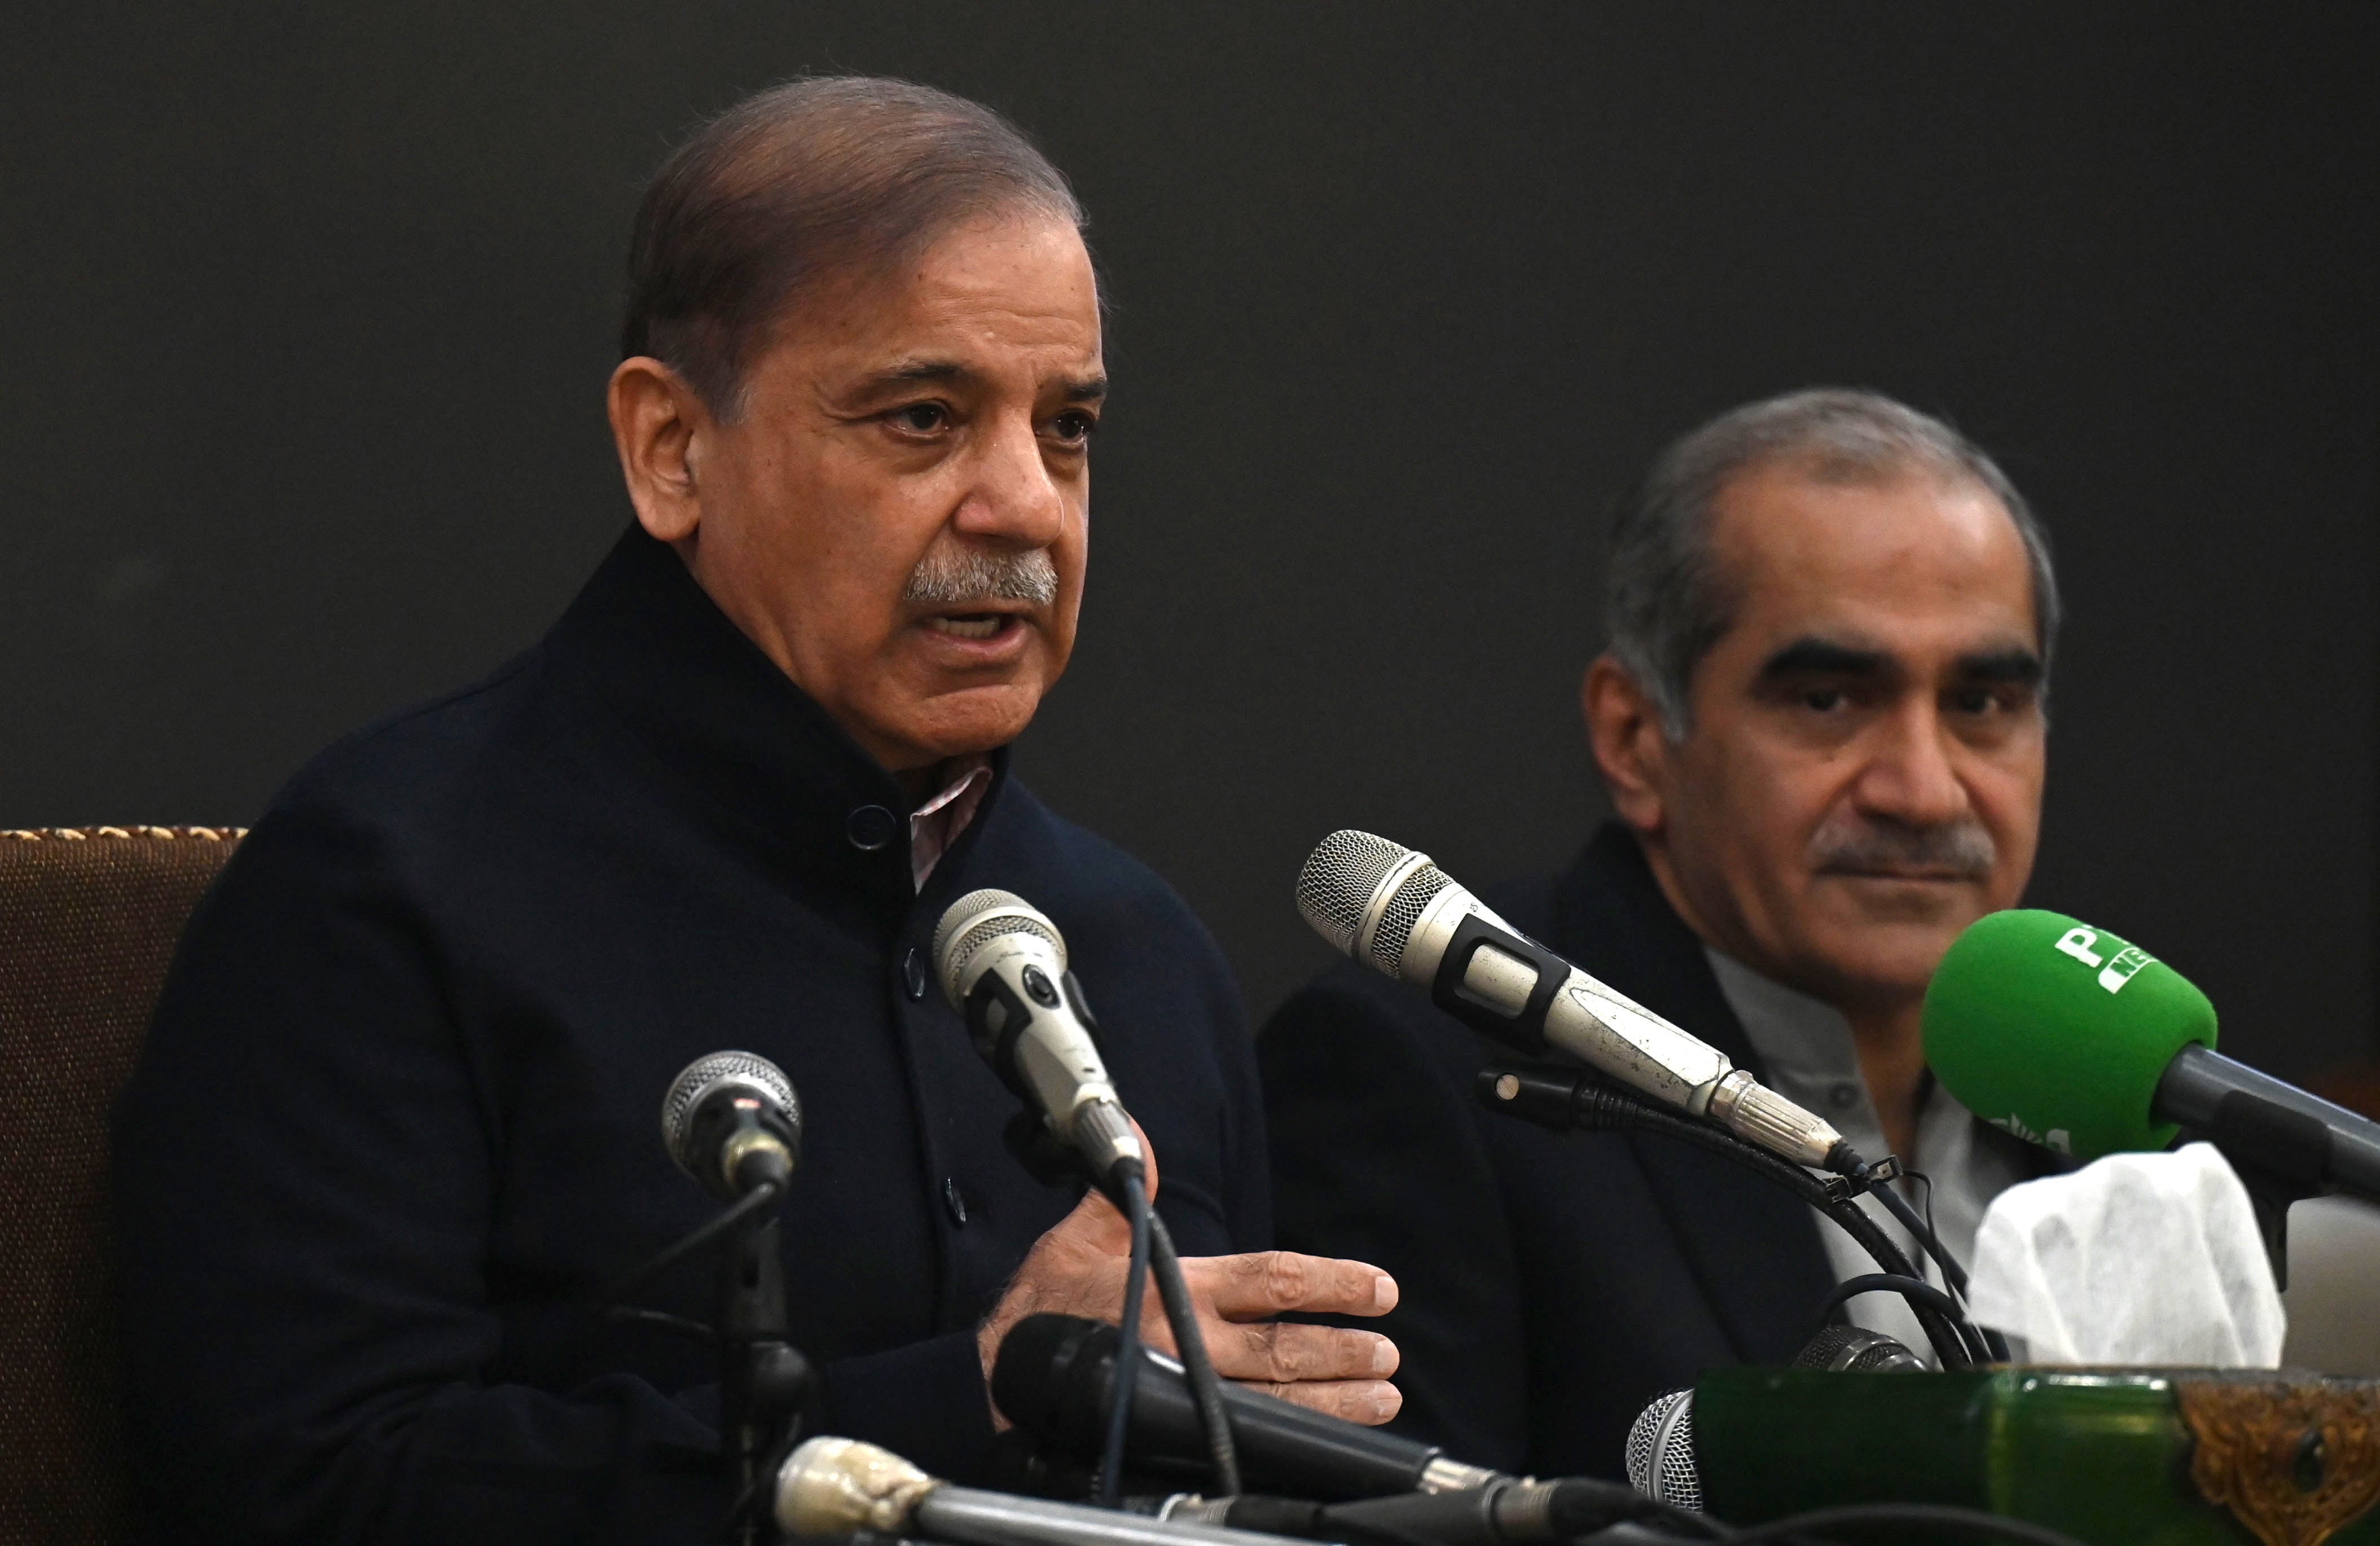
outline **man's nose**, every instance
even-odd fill
[[[952,520],[960,534],[1036,550],[1055,543],[1063,530],[1067,505],[1047,462],[1035,426],[1029,420],[1002,419],[989,425],[978,444],[971,483]]]
[[[1930,701],[1917,701],[1883,721],[1876,728],[1877,741],[1855,787],[1856,799],[1869,812],[1890,816],[1913,826],[1933,826],[1957,820],[1971,812],[1968,794],[1954,760],[1956,749],[1937,706]]]

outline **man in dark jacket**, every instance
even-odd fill
[[[1064,182],[1011,128],[979,106],[898,82],[830,79],[771,91],[707,128],[662,169],[638,216],[626,340],[609,409],[637,520],[544,641],[487,680],[333,748],[279,797],[193,919],[117,1122],[117,1187],[132,1451],[173,1540],[684,1542],[715,1538],[733,1489],[719,1461],[714,1352],[661,1321],[606,1322],[589,1296],[718,1209],[663,1153],[655,1114],[674,1072],[710,1051],[748,1049],[783,1067],[803,1101],[806,1141],[780,1216],[792,1338],[818,1370],[809,1430],[875,1440],[944,1475],[976,1467],[994,1435],[985,1374],[1002,1330],[1036,1308],[1119,1313],[1124,1231],[1107,1203],[1035,1183],[1002,1143],[1015,1101],[978,1059],[926,958],[943,908],[975,887],[1013,889],[1055,920],[1102,1026],[1107,1063],[1162,1170],[1159,1192],[1221,1371],[1372,1421],[1393,1410],[1393,1347],[1377,1333],[1273,1322],[1282,1310],[1378,1313],[1395,1289],[1375,1268],[1263,1252],[1270,1229],[1261,1113],[1234,987],[1209,937],[1155,874],[1048,810],[1008,775],[1006,750],[1070,654],[1085,564],[1088,441],[1104,393],[1095,281]],[[710,1315],[713,1262],[701,1257],[638,1290],[638,1303],[688,1321]]]
[[[1992,1195],[2040,1168],[2026,1147],[1973,1119],[1926,1075],[1918,1027],[1924,987],[1951,940],[1980,914],[2014,904],[2034,860],[2044,763],[2041,692],[2058,614],[2046,548],[2023,503],[1986,456],[1947,426],[1872,394],[1816,391],[1755,404],[1706,424],[1663,453],[1616,531],[1608,579],[1612,647],[1587,672],[1583,708],[1615,812],[1567,873],[1485,894],[1512,925],[1721,1051],[1773,1089],[1829,1119],[1862,1153],[1894,1152],[1931,1177],[1933,1212],[1946,1245],[1963,1255]],[[1848,1236],[1781,1192],[1702,1150],[1645,1134],[1554,1137],[1479,1107],[1474,1078],[1497,1053],[1407,987],[1347,964],[1290,1001],[1260,1039],[1282,1240],[1380,1263],[1401,1280],[1404,1306],[1386,1322],[1401,1347],[1405,1425],[1475,1462],[1540,1474],[1619,1474],[1627,1426],[1649,1398],[1718,1364],[1787,1361],[1817,1328],[1819,1305],[1834,1283],[1874,1269]],[[1925,1349],[1905,1306],[1874,1295],[1853,1301],[1852,1318]]]

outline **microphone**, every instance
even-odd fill
[[[1091,1015],[1068,965],[1064,941],[1050,919],[1012,893],[986,888],[968,894],[949,907],[937,927],[931,948],[941,985],[950,1003],[963,1014],[978,1051],[1008,1087],[1040,1113],[1053,1136],[1084,1156],[1104,1189],[1120,1197],[1124,1175],[1145,1174],[1145,1154],[1093,1041]]]
[[[1828,1122],[1765,1087],[1716,1050],[1519,933],[1421,854],[1375,834],[1343,829],[1326,837],[1305,860],[1296,886],[1296,905],[1310,925],[1338,950],[1384,974],[1429,990],[1435,1004],[1475,1029],[1536,1057],[1551,1045],[1646,1096],[1710,1121],[1797,1164],[1851,1173],[1864,1163]]]
[[[1625,1466],[1630,1486],[1645,1497],[1672,1507],[1702,1512],[1706,1503],[1694,1448],[1694,1391],[1690,1386],[1657,1395],[1633,1422],[1625,1445]],[[1905,1345],[1890,1336],[1856,1327],[1828,1326],[1821,1329],[1791,1361],[1792,1369],[1826,1372],[1925,1372],[1925,1365]]]
[[[1950,948],[1929,983],[1922,1013],[1925,1060],[1943,1084],[1967,1108],[2022,1138],[2086,1161],[2117,1151],[2164,1150],[2182,1126],[2212,1139],[2236,1164],[2313,1188],[2380,1199],[2380,1125],[2216,1053],[2216,1012],[2199,990],[2169,967],[2111,932],[2048,910],[2021,909],[1989,914],[1970,926]]]
[[[1705,1498],[1693,1446],[1693,1389],[1683,1388],[1656,1395],[1633,1422],[1625,1444],[1625,1467],[1630,1485],[1642,1495],[1671,1507],[1697,1512],[1705,1509]]]
[[[1926,1372],[1926,1365],[1903,1344],[1888,1335],[1857,1326],[1832,1325],[1822,1328],[1793,1359],[1792,1369],[1830,1372]]]
[[[662,1104],[661,1122],[666,1150],[681,1169],[718,1198],[735,1199],[768,1180],[784,1186],[797,1163],[800,1144],[800,1105],[783,1071],[766,1059],[745,1052],[728,1051],[709,1054],[688,1065],[673,1081]]]
[[[774,1512],[779,1528],[793,1536],[843,1535],[863,1530],[977,1546],[1280,1546],[1282,1537],[953,1486],[882,1448],[845,1438],[821,1436],[806,1441],[793,1451],[777,1476]]]
[[[1246,1486],[1298,1497],[1331,1501],[1415,1491],[1437,1493],[1477,1488],[1504,1479],[1499,1473],[1453,1460],[1433,1445],[1334,1418],[1230,1383],[1221,1389]],[[1081,1462],[1099,1461],[1108,1421],[1120,1333],[1115,1326],[1072,1316],[1044,1313],[1024,1317],[1005,1334],[990,1378],[993,1399],[1003,1415],[1048,1449]],[[1142,1346],[1126,1432],[1127,1451],[1136,1467],[1162,1473],[1204,1474],[1208,1454],[1196,1405],[1180,1363]]]

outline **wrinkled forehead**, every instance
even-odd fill
[[[2014,519],[1994,494],[1973,480],[1920,468],[1870,477],[1821,477],[1791,465],[1755,469],[1730,481],[1714,504],[1710,547],[1718,582],[1729,599],[1730,634],[1750,633],[1749,645],[1791,637],[1842,638],[1871,649],[1954,653],[2017,642],[2038,647],[2030,558]]]

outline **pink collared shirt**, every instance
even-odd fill
[[[989,757],[980,754],[953,762],[951,783],[909,816],[913,881],[919,893],[938,862],[971,822],[993,776]]]

